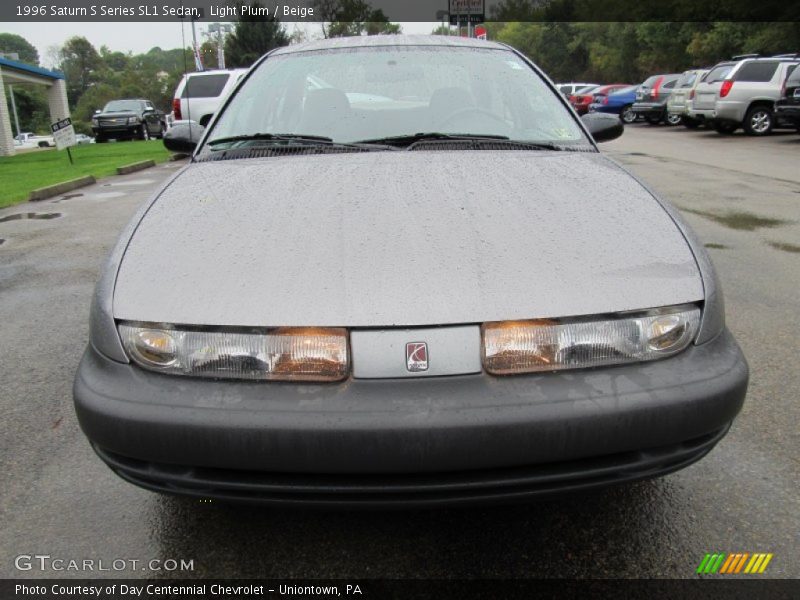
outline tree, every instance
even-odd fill
[[[248,67],[266,53],[277,47],[288,45],[289,39],[279,20],[272,18],[250,16],[248,17],[240,17],[232,33],[226,38],[225,49],[226,65],[230,67]],[[261,6],[256,2],[251,5],[255,7]],[[239,14],[241,14],[241,2],[239,5]]]
[[[402,32],[400,24],[390,23],[381,9],[372,9],[368,3],[363,0],[314,0],[315,14],[321,15],[323,34],[325,38],[366,35],[390,34],[398,34]]]
[[[65,75],[67,90],[67,94],[70,105],[74,106],[80,97],[96,79],[96,73],[102,63],[100,56],[94,47],[85,37],[76,36],[69,39],[61,48],[61,62],[60,69]]]
[[[433,35],[443,35],[447,36],[452,35],[454,31],[449,24],[445,25],[446,24],[440,24],[430,33]]]
[[[0,33],[0,52],[7,53],[17,53],[19,57],[19,61],[25,63],[33,65],[39,65],[39,57],[37,49],[23,37],[16,34],[6,33]]]

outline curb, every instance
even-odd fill
[[[154,160],[150,159],[118,167],[116,168],[117,175],[123,175],[149,168],[154,167],[156,164]]]
[[[94,176],[89,175],[33,190],[29,193],[28,201],[39,201],[96,183],[96,180]]]

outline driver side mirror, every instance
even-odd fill
[[[100,114],[101,112],[101,110],[100,109],[96,109],[94,112],[94,114]]]
[[[174,126],[168,131],[164,135],[163,139],[165,147],[172,152],[183,153],[192,153],[195,149],[204,132],[204,127],[196,123],[181,123]]]
[[[604,113],[587,113],[581,117],[582,122],[593,138],[596,143],[599,143],[613,140],[621,136],[624,130],[624,125],[618,116]]]

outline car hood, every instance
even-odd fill
[[[339,325],[355,327],[408,326],[592,314],[648,308],[702,300],[703,289],[696,261],[681,232],[659,203],[638,182],[611,161],[596,153],[515,151],[403,152],[399,151],[218,161],[191,165],[165,189],[135,230],[119,268],[112,307],[117,319],[185,324],[260,326]]]

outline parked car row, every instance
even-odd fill
[[[590,89],[579,90],[569,98],[577,112],[600,112],[616,114],[626,123],[633,123],[639,116],[654,126],[663,123],[694,128],[707,125],[722,134],[730,134],[741,128],[749,135],[766,135],[776,128],[800,128],[800,68],[800,54],[784,54],[770,57],[751,55],[738,56],[708,68],[691,69],[681,73],[651,75],[642,84],[595,94],[592,91],[615,87],[596,85]],[[591,99],[584,109],[586,95],[591,95]]]

